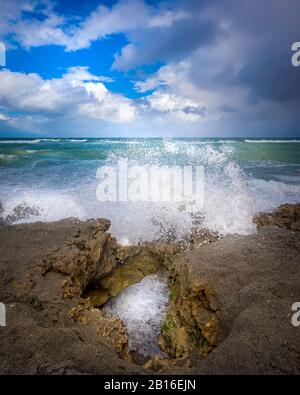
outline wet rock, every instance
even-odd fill
[[[118,263],[115,269],[108,275],[96,282],[92,281],[89,288],[85,291],[83,297],[89,297],[94,307],[100,307],[113,297],[117,296],[122,290],[141,281],[145,277],[155,273],[161,268],[168,268],[175,256],[181,249],[180,245],[151,242],[142,246],[135,246],[123,247],[119,246],[116,254]]]
[[[159,269],[159,263],[155,258],[146,251],[142,251],[126,258],[121,265],[120,265],[108,275],[102,279],[97,283],[92,283],[92,288],[86,291],[83,296],[85,297],[89,297],[92,303],[96,307],[100,307],[104,304],[111,298],[116,296],[125,288],[129,287],[129,286],[141,281],[144,277],[154,273]]]
[[[220,238],[218,234],[207,229],[204,229],[200,227],[193,227],[190,235],[189,235],[182,241],[182,245],[185,250],[190,250],[196,248],[197,248],[203,245],[212,243]]]
[[[73,238],[70,238],[67,243],[56,251],[49,253],[40,263],[40,267],[44,275],[50,271],[66,275],[63,285],[64,289],[64,297],[80,296],[89,283],[94,282],[108,274],[116,267],[117,259],[114,253],[117,249],[117,242],[106,231],[110,225],[109,221],[103,219],[99,219],[94,221],[88,221],[85,223],[74,222]]]
[[[2,215],[3,215],[4,209],[0,201],[0,227],[4,225],[4,219]]]
[[[75,219],[70,219],[51,223],[40,223],[6,226],[0,229],[0,301],[6,305],[7,326],[1,330],[0,343],[0,374],[90,374],[103,373],[112,374],[118,372],[136,374],[145,370],[130,363],[126,352],[128,341],[124,327],[120,321],[107,319],[99,309],[94,309],[89,300],[81,299],[81,291],[89,282],[101,278],[114,268],[113,250],[117,242],[106,232],[110,221],[102,220],[82,222]]]
[[[212,288],[210,284],[194,278],[193,273],[188,264],[180,263],[175,259],[173,271],[174,275],[170,278],[171,293],[168,312],[163,325],[159,342],[161,349],[174,359],[183,358],[187,358],[191,355],[196,353],[199,357],[203,357],[217,345],[217,335],[219,328],[218,320],[216,314],[218,306],[214,298]]]
[[[162,369],[167,366],[168,368],[170,365],[167,360],[163,358],[159,355],[156,355],[146,362],[145,362],[143,366],[144,368],[149,370],[158,371]]]
[[[300,274],[300,242],[298,228],[298,206],[280,209],[272,220],[262,221],[256,234],[246,236],[232,235],[188,251],[183,251],[179,244],[157,243],[123,249],[107,232],[109,221],[101,220],[83,222],[73,219],[55,222],[5,226],[0,228],[0,301],[6,305],[7,326],[1,329],[0,346],[0,374],[142,374],[147,372],[146,367],[160,372],[206,374],[299,374],[300,339],[298,331],[291,323],[291,306],[300,300],[299,278]],[[80,297],[85,289],[100,282],[109,289],[114,283],[112,274],[118,268],[134,266],[139,267],[140,260],[147,266],[162,267],[168,272],[171,294],[167,317],[162,329],[160,346],[170,354],[170,360],[155,356],[145,363],[144,367],[133,364],[128,349],[128,338],[123,323],[118,319],[108,318],[87,299]],[[141,264],[139,272],[145,275],[146,269]],[[125,277],[120,276],[123,287]]]
[[[200,248],[179,255],[173,262],[180,281],[180,300],[176,303],[177,309],[176,316],[179,328],[184,325],[189,334],[198,335],[200,349],[209,352],[205,359],[194,359],[191,373],[200,374],[299,374],[300,337],[296,329],[291,323],[291,306],[300,299],[299,279],[300,275],[300,243],[299,232],[282,228],[264,226],[255,234],[246,236],[232,235]],[[171,352],[176,352],[176,348],[171,345]],[[190,331],[191,326],[199,331]],[[175,315],[174,308],[171,312]]]
[[[41,209],[38,207],[32,207],[28,206],[26,202],[23,202],[15,207],[12,211],[12,214],[8,215],[4,220],[5,224],[9,225],[20,220],[28,219],[32,217],[36,217],[40,216]]]
[[[132,362],[132,358],[129,352],[128,343],[129,340],[124,323],[117,317],[110,318],[106,317],[102,317],[101,322],[99,326],[98,333],[101,336],[109,338],[112,343],[114,348],[117,352],[119,356],[129,362]]]
[[[269,213],[264,213],[260,214],[254,218],[254,222],[256,223],[259,228],[266,226],[271,226],[288,229],[295,231],[300,231],[300,204],[286,204],[281,206],[273,212]]]

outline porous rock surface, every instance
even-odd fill
[[[102,277],[113,269],[116,263],[112,256],[112,252],[116,246],[116,241],[106,231],[109,225],[107,220],[81,222],[75,219],[49,223],[37,223],[2,227],[0,231],[0,301],[6,305],[6,327],[0,327],[0,374],[112,374],[117,373],[132,374],[141,372],[141,368],[130,363],[118,355],[117,350],[126,353],[126,336],[121,337],[120,324],[116,321],[106,327],[100,311],[89,307],[88,302],[80,299],[80,295],[86,284]],[[113,332],[118,327],[114,347],[109,337],[100,335],[104,330]]]
[[[156,243],[145,247],[136,247],[121,251],[116,241],[107,231],[110,223],[106,220],[95,220],[84,222],[72,219],[57,222],[7,226],[0,227],[0,302],[5,303],[7,314],[7,326],[0,328],[0,374],[100,374],[104,373],[133,374],[147,373],[146,369],[132,363],[128,350],[126,331],[119,319],[108,319],[86,299],[81,297],[86,287],[100,282],[110,277],[120,265],[120,259],[136,264],[139,256],[144,256],[150,262],[153,257],[162,264],[169,273],[171,296],[167,317],[168,321],[164,323],[159,343],[164,350],[168,352],[173,362],[168,363],[155,357],[144,365],[148,368],[161,372],[204,374],[300,374],[300,328],[291,325],[292,305],[300,300],[300,241],[298,229],[298,207],[290,205],[276,210],[273,218],[271,213],[257,217],[258,233],[249,236],[232,235],[180,254],[177,246],[162,246]],[[165,259],[167,249],[174,259]]]

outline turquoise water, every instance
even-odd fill
[[[244,234],[254,231],[252,220],[253,215],[259,211],[271,209],[284,202],[300,202],[300,140],[218,139],[81,139],[0,139],[0,201],[4,210],[2,216],[6,217],[15,213],[14,208],[21,204],[25,207],[36,208],[34,214],[27,211],[19,216],[12,216],[12,222],[27,222],[39,220],[49,221],[74,216],[84,219],[95,217],[105,217],[112,220],[111,230],[122,243],[134,243],[142,240],[156,238],[171,231],[176,237],[180,237],[190,231],[195,222],[192,215],[172,204],[159,204],[123,202],[105,203],[97,201],[95,192],[97,187],[96,171],[101,166],[106,165],[115,166],[119,158],[127,158],[130,164],[187,165],[203,165],[205,170],[205,204],[201,209],[202,223],[196,224],[225,234],[238,232]]]

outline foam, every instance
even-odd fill
[[[162,353],[158,347],[157,342],[165,316],[170,292],[163,280],[157,275],[151,275],[146,277],[139,283],[133,285],[125,289],[116,297],[112,299],[105,305],[104,310],[109,316],[118,316],[125,324],[129,338],[129,350],[135,351],[144,356],[148,356]]]
[[[41,139],[27,140],[1,140],[0,138],[0,144],[31,144],[40,143],[41,141]]]
[[[87,139],[69,139],[66,141],[70,142],[83,143],[84,143],[88,141]]]
[[[59,220],[63,218],[76,217],[84,219],[87,218],[84,209],[77,204],[71,196],[51,191],[29,191],[18,194],[18,197],[10,198],[2,200],[3,211],[2,216],[5,217],[13,215],[14,209],[20,205],[23,205],[29,208],[38,208],[40,216],[37,219],[34,215],[15,221],[15,223],[29,223],[36,220],[48,222]]]
[[[0,160],[7,160],[5,159],[10,160],[15,159],[17,156],[16,155],[6,154],[0,154]]]
[[[205,185],[205,193],[204,216],[203,225],[204,227],[217,232],[222,235],[233,234],[233,233],[246,234],[252,233],[256,230],[252,219],[256,212],[256,200],[249,189],[244,174],[240,168],[232,163],[229,163],[221,174],[214,179],[208,179]]]
[[[280,143],[278,144],[285,143],[300,143],[300,139],[294,139],[284,140],[280,139],[276,140],[262,139],[259,140],[245,139],[245,142],[248,143]]]
[[[184,210],[185,203],[117,202],[99,202],[96,198],[97,181],[95,177],[97,167],[90,168],[90,173],[77,171],[69,173],[72,179],[68,180],[68,174],[64,167],[56,167],[49,180],[53,175],[61,184],[56,186],[55,190],[49,185],[47,176],[37,177],[36,172],[41,172],[38,161],[35,168],[30,162],[30,169],[24,167],[19,176],[19,181],[13,173],[7,173],[1,189],[1,202],[6,211],[5,215],[10,215],[14,207],[24,203],[30,207],[41,207],[41,214],[38,220],[45,221],[58,220],[72,216],[84,220],[91,218],[109,218],[112,224],[110,230],[120,243],[126,245],[157,239],[180,239],[187,235],[195,224],[192,214]],[[281,204],[298,202],[300,197],[300,187],[295,177],[291,179],[264,180],[250,177],[233,160],[236,148],[229,145],[219,146],[208,144],[202,145],[176,140],[172,141],[166,140],[153,145],[149,141],[120,150],[113,151],[105,162],[96,162],[100,164],[116,165],[121,156],[126,156],[130,164],[159,163],[203,165],[205,169],[204,206],[195,208],[198,220],[197,225],[225,235],[235,233],[248,234],[256,231],[252,219],[259,211],[269,210]],[[25,222],[36,221],[37,217],[31,216]],[[31,176],[24,182],[22,174]],[[35,190],[31,189],[34,182]],[[261,164],[257,162],[256,169]]]

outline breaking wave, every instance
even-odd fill
[[[300,187],[297,177],[300,173],[296,165],[292,163],[288,169],[284,164],[270,161],[267,167],[265,161],[249,161],[242,166],[236,159],[240,146],[228,144],[215,145],[208,142],[201,144],[187,140],[164,140],[156,141],[148,140],[117,145],[110,146],[110,140],[102,140],[102,145],[93,144],[101,159],[88,162],[80,160],[81,150],[76,148],[77,159],[73,161],[49,162],[40,162],[33,167],[34,159],[28,159],[29,165],[18,168],[4,168],[0,174],[1,186],[0,200],[4,209],[2,216],[12,216],[13,210],[21,204],[34,208],[39,208],[39,216],[31,215],[28,209],[26,217],[16,219],[12,222],[52,221],[70,217],[77,217],[83,220],[90,218],[107,218],[111,220],[111,231],[118,239],[121,244],[136,244],[142,241],[157,239],[181,239],[187,235],[195,228],[207,228],[222,235],[235,233],[246,234],[254,232],[253,216],[260,211],[272,209],[283,203],[294,203],[300,201]],[[187,165],[204,166],[205,175],[204,182],[204,204],[200,206],[195,205],[192,211],[187,209],[187,202],[101,202],[96,199],[97,180],[96,173],[97,168],[103,165],[116,166],[120,158],[127,158],[129,165],[155,164],[171,166],[175,165],[182,166]],[[266,167],[275,174],[268,178],[259,175]],[[108,150],[108,155],[102,156],[103,149]],[[40,154],[46,157],[47,152]]]
[[[257,140],[249,139],[245,139],[245,142],[248,143],[280,143],[278,144],[285,143],[300,143],[300,139],[288,139],[287,140],[277,139],[279,140],[275,139],[276,140],[264,139]]]

